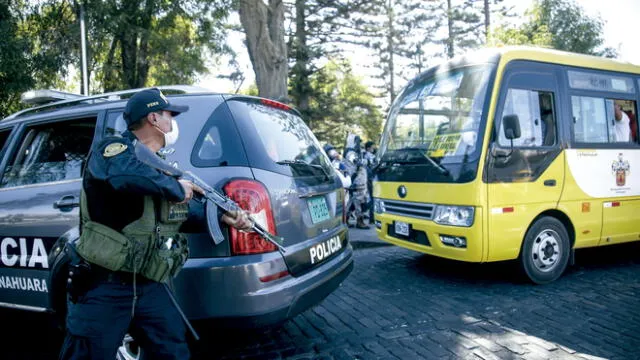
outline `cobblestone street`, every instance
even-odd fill
[[[640,244],[577,251],[577,263],[558,281],[544,286],[534,286],[519,279],[514,264],[467,264],[430,257],[403,249],[373,242],[357,246],[354,271],[338,290],[332,294],[319,306],[302,314],[278,329],[260,332],[200,332],[205,338],[193,347],[195,359],[526,359],[640,359]],[[38,334],[26,327],[34,323],[12,321],[11,325],[3,323],[2,348],[7,350],[1,358],[52,359],[57,356],[58,336]],[[39,341],[47,346],[32,346]]]
[[[331,295],[318,307],[299,316],[279,330],[225,341],[224,347],[202,353],[229,358],[244,357],[302,359],[312,358],[329,359],[443,359],[447,358],[478,359],[578,359],[586,358],[640,359],[640,246],[632,245],[579,251],[576,264],[557,282],[544,286],[534,286],[520,280],[512,264],[466,264],[426,256],[395,247],[383,247],[357,250],[355,271],[337,292]]]

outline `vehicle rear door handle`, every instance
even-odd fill
[[[70,210],[71,208],[78,207],[79,205],[79,201],[78,197],[71,195],[66,195],[57,201],[53,203],[53,207],[56,209],[66,210]]]
[[[556,186],[556,180],[554,179],[549,179],[544,181],[544,186],[549,186],[551,187]]]

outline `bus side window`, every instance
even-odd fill
[[[607,99],[595,97],[579,96],[572,96],[572,109],[574,138],[576,142],[589,143],[638,143],[638,126],[636,112],[637,107],[635,101],[618,99]]]
[[[521,137],[513,140],[513,147],[526,147],[553,146],[556,142],[556,118],[554,110],[554,98],[552,92],[525,90],[512,88],[508,90],[505,104],[501,118],[507,115],[517,115],[520,123],[521,133]],[[498,136],[498,142],[500,146],[510,147],[510,142],[504,135],[503,123],[501,121],[500,130]]]

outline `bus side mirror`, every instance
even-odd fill
[[[518,116],[514,114],[509,115],[505,115],[503,118],[503,124],[504,134],[506,139],[510,140],[517,139],[521,137],[521,132],[519,120]]]

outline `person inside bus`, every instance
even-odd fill
[[[614,103],[614,138],[616,142],[629,142],[631,130],[630,129],[630,120],[626,113],[621,109],[621,105],[617,103]]]
[[[633,112],[631,111],[623,111],[626,113],[630,120],[630,141],[634,143],[638,143],[638,124],[635,116]]]
[[[550,93],[540,93],[539,98],[540,102],[541,120],[542,146],[550,146],[554,145],[555,141],[555,129],[553,112],[552,99]]]

